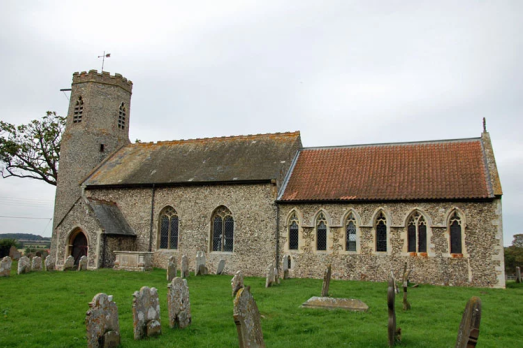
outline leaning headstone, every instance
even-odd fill
[[[325,297],[329,296],[329,291],[331,276],[331,264],[328,264],[327,268],[324,273],[324,276],[322,288],[321,297]]]
[[[519,266],[517,267],[516,268],[516,283],[521,283],[522,279],[521,278],[521,270]]]
[[[181,276],[182,278],[186,278],[189,277],[188,259],[186,255],[184,255],[182,256],[181,267]]]
[[[275,284],[280,284],[280,280],[279,273],[278,269],[275,266],[274,270]]]
[[[118,316],[118,309],[116,305],[112,300],[112,296],[109,296],[104,293],[98,293],[89,304],[90,309],[87,312],[85,322],[87,330],[87,339],[89,348],[98,348],[118,347],[120,344],[120,332]]]
[[[457,339],[455,347],[458,348],[464,348],[475,347],[477,343],[479,336],[479,330],[481,318],[481,301],[479,297],[472,297],[468,302],[464,311],[460,325]]]
[[[241,271],[237,271],[235,275],[231,280],[232,294],[233,297],[237,295],[236,294],[240,289],[244,288],[244,284],[243,275]]]
[[[403,277],[403,310],[410,310],[411,308],[411,306],[407,299],[407,295],[408,281],[411,270],[408,270],[407,272],[407,263],[405,263],[405,265]]]
[[[283,272],[283,279],[289,279],[289,266],[290,256],[288,255],[284,255],[283,258],[283,266],[282,264]]]
[[[31,263],[30,259],[26,256],[23,256],[19,259],[18,264],[18,274],[29,273],[31,270]]]
[[[169,322],[170,327],[173,328],[177,326],[182,329],[188,326],[191,322],[191,315],[189,294],[189,290],[186,279],[175,277],[168,286],[168,295],[167,293],[168,300]]]
[[[64,271],[74,270],[75,268],[74,261],[74,257],[71,255],[69,255],[66,260],[64,265],[63,270]]]
[[[258,348],[265,347],[258,308],[254,299],[250,293],[249,287],[240,289],[237,294],[234,301],[234,308],[233,315],[236,326],[239,340],[239,348]]]
[[[13,261],[18,261],[20,259],[21,255],[21,254],[16,247],[16,246],[12,245],[9,251],[9,255],[8,255],[12,260]]]
[[[52,259],[51,255],[48,255],[45,259],[45,267],[46,271],[53,271],[55,268],[54,260]]]
[[[388,283],[387,299],[388,311],[388,343],[389,347],[393,347],[395,344],[397,331],[396,330],[396,326],[395,303],[395,282],[393,276],[390,276]]]
[[[202,251],[198,251],[200,252],[197,252],[196,272],[196,275],[206,275],[208,274],[208,270],[206,266],[206,260],[205,253]]]
[[[275,269],[272,264],[268,267],[267,272],[266,279],[266,283],[265,287],[268,288],[275,284],[275,276],[274,269]]]
[[[5,256],[0,262],[0,277],[8,277],[10,276],[12,261],[10,257],[9,256]]]
[[[133,294],[133,317],[134,339],[136,340],[161,334],[160,308],[158,295],[156,287],[150,288],[145,286]]]
[[[87,264],[88,260],[86,256],[82,256],[79,261],[78,267],[78,271],[83,271],[87,270]]]
[[[31,267],[32,271],[42,271],[42,261],[41,257],[37,256],[35,256],[32,260],[32,265]]]
[[[223,259],[221,259],[218,264],[216,274],[219,275],[223,274],[225,267],[225,263],[227,262]]]
[[[175,278],[177,273],[177,269],[176,260],[174,256],[170,256],[168,261],[167,274],[167,281],[170,282]]]

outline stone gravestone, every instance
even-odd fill
[[[274,269],[275,269],[272,264],[268,267],[267,272],[266,279],[266,283],[265,287],[268,288],[275,284],[275,276]]]
[[[11,246],[10,251],[9,249],[9,254],[10,258],[14,261],[18,261],[20,259],[21,255],[21,254],[15,246]]]
[[[31,270],[31,263],[30,259],[26,256],[23,256],[19,259],[18,264],[18,274],[29,273]]]
[[[69,255],[66,260],[64,265],[63,270],[64,271],[74,270],[75,268],[74,261],[74,257],[71,255]]]
[[[167,298],[168,300],[169,324],[172,329],[177,326],[182,329],[188,326],[191,322],[191,315],[189,294],[189,290],[186,279],[175,277],[168,286],[168,291]]]
[[[244,284],[243,275],[241,271],[237,271],[235,275],[231,280],[232,294],[233,297],[237,295],[236,294],[240,289],[244,288]]]
[[[322,288],[321,297],[325,297],[329,296],[329,291],[331,276],[331,264],[328,264],[327,268],[324,273],[324,276]]]
[[[472,297],[468,302],[464,311],[460,325],[457,339],[455,347],[458,348],[464,348],[475,347],[477,343],[479,336],[479,330],[481,318],[481,301],[479,297]]]
[[[240,289],[237,293],[234,302],[234,307],[233,316],[236,324],[238,335],[240,348],[254,348],[265,347],[258,308],[254,299],[250,293],[249,287]]]
[[[0,277],[8,277],[10,276],[12,261],[10,257],[9,256],[5,256],[0,262]]]
[[[87,330],[87,339],[89,348],[94,348],[99,347],[101,348],[116,347],[120,346],[120,333],[118,315],[118,309],[116,305],[112,300],[112,296],[109,296],[104,293],[98,293],[89,304],[90,309],[87,312],[85,322]]]
[[[223,259],[221,259],[218,264],[216,274],[219,275],[223,274],[225,267],[225,263],[227,262]]]
[[[145,286],[133,294],[133,317],[134,339],[136,340],[161,334],[160,308],[158,295],[156,287],[150,288]]]
[[[280,284],[280,280],[279,273],[278,269],[275,266],[274,271],[275,284]]]
[[[174,256],[170,256],[168,261],[167,274],[167,281],[170,282],[176,277],[177,273],[177,269],[176,260]]]
[[[32,265],[31,267],[32,271],[42,271],[42,261],[41,257],[37,256],[35,256],[32,260]]]
[[[387,300],[388,310],[388,343],[389,347],[393,347],[395,345],[396,337],[396,326],[395,303],[395,282],[393,276],[391,275],[388,282]]]
[[[55,266],[54,262],[51,256],[52,255],[48,255],[45,260],[45,267],[46,271],[50,271],[54,270]]]
[[[283,266],[282,264],[283,272],[283,279],[289,279],[289,266],[290,256],[288,255],[284,255],[283,258]]]
[[[79,261],[78,270],[79,271],[83,271],[87,270],[87,264],[88,260],[86,256],[82,256]]]
[[[408,281],[411,270],[408,270],[407,272],[407,263],[405,263],[403,277],[403,310],[410,310],[411,308],[411,306],[407,299],[407,295]]]
[[[520,267],[516,267],[516,283],[521,283],[522,279],[521,281],[521,271]]]
[[[189,277],[188,259],[186,255],[184,255],[182,256],[181,267],[181,276],[182,278],[186,278]]]
[[[197,252],[196,261],[196,267],[195,274],[198,275],[206,275],[208,274],[208,270],[206,266],[206,262],[205,253],[201,251],[199,251]]]

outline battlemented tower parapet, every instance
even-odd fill
[[[89,70],[89,72],[84,71],[82,72],[77,72],[73,73],[73,85],[77,84],[93,82],[101,84],[105,84],[117,86],[132,94],[132,89],[133,85],[132,81],[127,79],[120,74],[116,73],[113,77],[109,72],[102,72],[100,73],[96,70]]]

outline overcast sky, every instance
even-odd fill
[[[523,207],[523,136],[523,63],[523,1],[303,1],[81,1],[22,1],[0,0],[0,120],[20,124],[43,116],[48,109],[66,115],[69,97],[58,89],[70,87],[73,72],[101,68],[100,54],[111,53],[103,70],[121,74],[134,82],[130,127],[130,140],[152,141],[301,130],[303,146],[321,146],[479,137],[482,131],[482,118],[486,117],[503,186],[504,244],[511,245],[513,234],[523,233],[517,222]],[[0,179],[0,233],[19,232],[50,236],[55,187],[27,179]]]

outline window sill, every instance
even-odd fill
[[[463,258],[463,254],[461,253],[451,253],[450,256],[452,258],[459,259]]]
[[[225,255],[233,255],[234,253],[234,252],[218,251],[211,251],[210,254]]]

